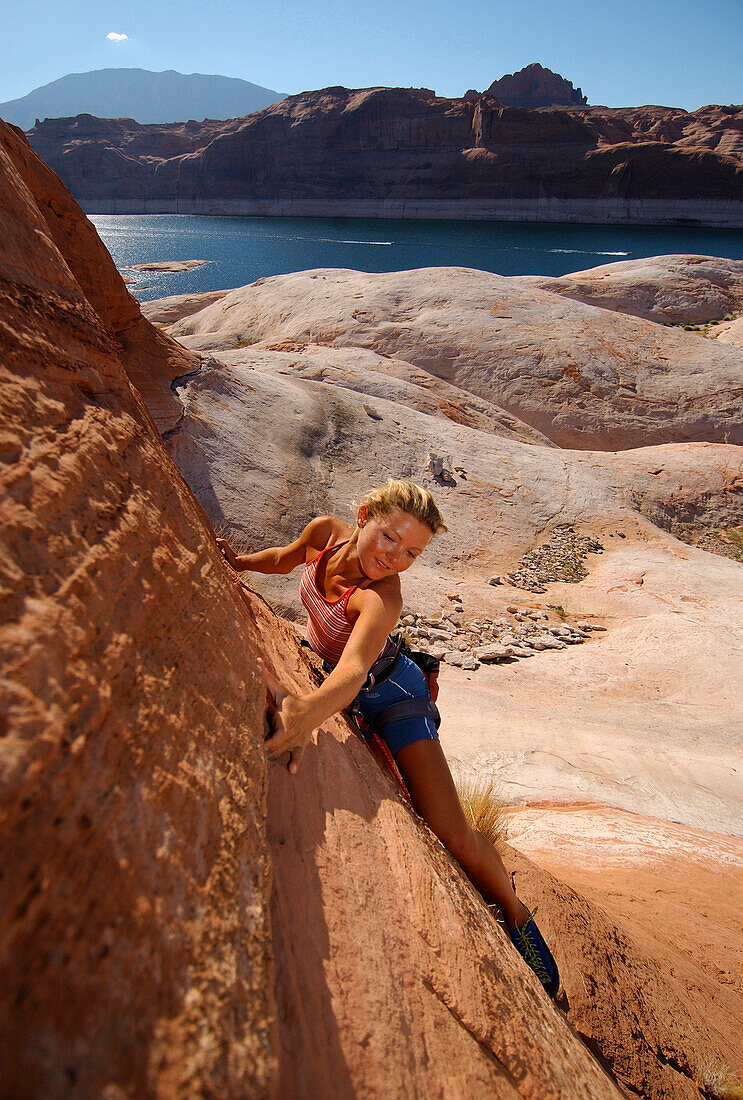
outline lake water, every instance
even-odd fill
[[[556,276],[620,260],[674,253],[690,253],[743,259],[743,230],[720,230],[502,222],[422,221],[374,219],[222,217],[184,215],[95,215],[90,217],[118,267],[158,260],[210,260],[206,266],[184,273],[126,272],[137,281],[129,287],[140,300],[190,292],[230,288],[245,285],[261,277],[320,267],[348,268],[370,272],[383,272],[433,266],[465,266],[504,275],[535,274]]]

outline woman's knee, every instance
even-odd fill
[[[477,834],[468,823],[464,822],[444,829],[438,834],[439,838],[453,857],[461,864],[465,866],[473,862],[477,857],[478,851]]]

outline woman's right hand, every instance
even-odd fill
[[[292,694],[269,673],[263,660],[259,657],[258,662],[271,702],[271,733],[264,743],[264,748],[269,760],[285,763],[289,772],[294,776],[297,772],[305,750],[310,741],[314,726],[308,712],[306,700]]]
[[[217,545],[228,564],[237,571],[239,571],[237,561],[237,557],[228,542],[228,541],[222,538],[216,538]]]

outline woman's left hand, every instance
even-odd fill
[[[267,670],[263,661],[259,658],[258,663],[273,704],[271,711],[273,730],[270,736],[265,740],[264,745],[270,760],[280,761],[288,753],[287,768],[292,775],[297,773],[305,750],[310,741],[313,727],[308,712],[306,701],[292,694],[279,683]]]
[[[217,545],[224,558],[233,569],[239,571],[238,566],[237,557],[227,540],[218,537],[216,540]]]

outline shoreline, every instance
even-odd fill
[[[743,201],[580,199],[513,199],[492,201],[415,199],[385,200],[340,200],[288,199],[282,200],[139,198],[100,198],[80,201],[86,215],[141,214],[170,214],[220,216],[299,217],[374,218],[385,219],[532,222],[715,229],[743,229]]]

